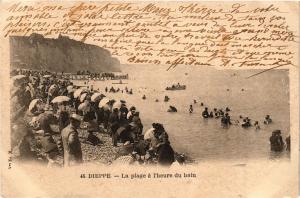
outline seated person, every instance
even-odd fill
[[[94,146],[95,146],[101,143],[100,139],[95,135],[94,136],[93,131],[88,130],[88,134],[89,133],[87,138],[86,141],[90,144]]]

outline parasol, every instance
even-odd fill
[[[144,139],[147,140],[145,139],[150,139],[154,138],[154,128],[152,128],[148,130],[144,133]]]
[[[50,75],[45,75],[42,77],[46,78],[50,78],[52,76]]]
[[[106,96],[98,92],[97,92],[95,93],[91,96],[91,101],[94,102],[101,100],[101,98],[105,97]]]
[[[21,80],[27,78],[25,75],[15,75],[17,76],[13,76],[12,79],[13,81],[17,80]]]
[[[87,95],[87,93],[82,93],[84,94],[80,95],[80,102],[83,102],[85,99]]]
[[[35,99],[31,101],[29,107],[29,111],[31,112],[33,108],[35,108],[36,105],[40,102],[41,102],[41,99]]]
[[[120,109],[122,105],[123,104],[119,101],[117,101],[113,104],[112,109]]]
[[[78,107],[78,110],[81,111],[88,111],[90,106],[89,103],[83,102],[85,103],[81,103]]]
[[[74,91],[74,97],[77,98],[81,95],[82,92],[86,92],[86,90],[81,88],[80,88]]]
[[[111,100],[109,98],[105,97],[102,99],[101,100],[99,103],[99,108],[103,107]]]
[[[54,103],[58,103],[67,102],[71,99],[69,97],[65,96],[58,96],[54,98],[51,102]]]

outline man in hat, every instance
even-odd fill
[[[82,163],[83,159],[82,158],[82,152],[78,134],[77,130],[80,126],[81,120],[82,122],[82,117],[74,113],[70,116],[70,123],[67,127],[63,129],[61,134],[64,151],[64,165],[65,167],[70,166],[76,164]]]

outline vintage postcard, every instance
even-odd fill
[[[250,197],[298,197],[299,163],[299,2],[284,1],[117,1],[5,1],[0,4],[1,51],[0,104],[1,197],[160,197],[164,198],[235,197],[239,198]]]

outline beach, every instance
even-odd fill
[[[115,99],[122,99],[126,100],[128,108],[132,105],[136,106],[144,126],[144,131],[150,128],[153,122],[159,122],[163,124],[170,137],[170,141],[177,152],[185,153],[192,158],[199,162],[208,161],[220,161],[226,159],[230,160],[265,159],[274,159],[279,157],[282,159],[289,159],[289,153],[285,152],[278,154],[270,152],[269,138],[273,130],[280,129],[284,139],[290,134],[289,127],[290,122],[289,105],[289,93],[288,70],[273,70],[254,77],[247,79],[247,77],[261,71],[259,70],[221,70],[202,68],[185,68],[177,67],[176,69],[168,71],[163,67],[158,67],[154,70],[153,67],[137,65],[122,66],[122,73],[129,73],[129,80],[122,81],[129,84],[112,84],[120,81],[89,81],[88,85],[103,92],[105,88],[113,86],[122,90],[126,87],[133,89],[133,96],[124,92],[112,93],[103,93],[108,97]],[[206,105],[211,110],[214,108],[222,108],[231,107],[230,115],[232,120],[238,120],[240,115],[249,117],[252,121],[259,121],[261,129],[256,131],[254,127],[245,129],[240,126],[231,126],[227,129],[223,128],[220,123],[220,119],[203,119],[201,113]],[[188,86],[186,90],[174,91],[166,91],[165,88],[178,83]],[[268,113],[274,121],[271,125],[263,125],[264,118]],[[178,113],[168,113],[167,110],[170,104],[178,109]],[[170,96],[170,102],[164,102],[163,100],[165,95]],[[191,115],[188,110],[192,103],[194,111]],[[84,85],[84,81],[73,81],[78,85]],[[146,95],[146,99],[142,100],[142,95]],[[193,103],[194,98],[198,103]],[[202,101],[204,106],[199,106]],[[154,102],[157,98],[160,102]]]

